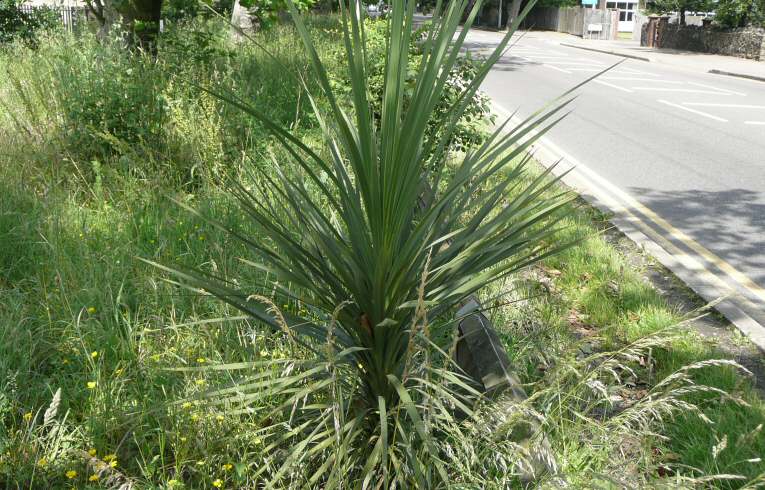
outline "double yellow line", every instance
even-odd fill
[[[564,181],[587,192],[604,205],[619,218],[625,221],[645,236],[647,240],[666,253],[683,268],[706,286],[715,288],[718,297],[731,296],[727,303],[739,303],[731,305],[717,306],[719,310],[756,344],[765,351],[765,327],[744,310],[759,312],[765,319],[765,289],[729,263],[703,246],[650,209],[551,142],[545,136],[535,142],[535,154],[544,166],[562,160],[576,168]],[[702,263],[697,256],[716,268],[737,285],[739,290],[747,294],[737,294],[734,288]],[[509,118],[511,113],[494,102],[494,110],[500,117]],[[672,241],[682,244],[697,255],[688,254]],[[518,125],[522,122],[516,115],[510,120]],[[651,224],[664,233],[657,232]],[[650,224],[639,216],[645,217]],[[739,310],[734,312],[731,306]],[[665,263],[671,269],[675,268]],[[622,230],[629,234],[629,230]]]

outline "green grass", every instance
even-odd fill
[[[131,120],[121,101],[111,99],[103,82],[104,67],[128,70],[143,66],[111,47],[59,37],[32,53],[18,47],[0,54],[0,141],[0,379],[0,487],[98,488],[109,478],[133,482],[140,488],[170,488],[174,479],[189,488],[211,488],[216,479],[226,488],[255,487],[258,469],[271,464],[258,416],[224,414],[207,405],[173,403],[206,389],[229,376],[169,371],[173,367],[287,358],[289,347],[283,336],[268,334],[248,320],[214,320],[238,315],[219,301],[178,288],[136,257],[196,266],[248,286],[256,275],[238,259],[247,254],[241,246],[169,200],[178,199],[249,235],[259,235],[218,184],[224,172],[240,172],[244,161],[268,169],[268,152],[281,153],[258,125],[184,81],[204,82],[240,93],[307,140],[319,141],[319,133],[295,87],[284,79],[281,67],[251,46],[233,48],[209,29],[205,46],[193,59],[167,48],[145,79],[124,76],[118,79],[142,99],[141,87],[162,99],[156,121]],[[601,348],[614,350],[674,325],[682,318],[599,232],[607,225],[601,214],[585,206],[575,208],[559,240],[588,236],[580,245],[546,261],[543,268],[497,287],[496,292],[518,287],[514,297],[534,296],[530,301],[493,306],[492,317],[530,393],[541,393],[550,379],[547,374],[575,358],[579,344],[572,334],[572,314],[602,337]],[[728,367],[708,367],[695,372],[695,381],[726,390],[748,403],[736,403],[711,395],[693,395],[711,424],[692,414],[662,420],[643,430],[609,427],[607,418],[589,421],[562,416],[548,420],[550,443],[573,487],[588,487],[614,473],[639,486],[672,484],[661,465],[680,475],[739,474],[751,480],[765,473],[765,462],[749,462],[765,454],[765,436],[755,429],[765,422],[765,406],[748,381]],[[651,368],[636,368],[639,382],[650,386],[682,366],[721,356],[714,346],[689,333],[651,352]],[[303,71],[307,63],[288,25],[259,35],[284,65]],[[94,126],[82,125],[76,107],[100,117],[98,100],[106,98],[119,109],[120,121],[102,119]],[[90,449],[103,462],[116,454],[116,465],[93,483],[85,455]],[[331,56],[337,41],[329,23],[318,19],[313,28]],[[72,103],[67,110],[49,100],[49,81],[62,82],[56,90],[70,91],[53,101]],[[62,398],[55,417],[45,425],[44,414],[58,388]],[[741,487],[745,481],[717,482],[720,487]],[[715,455],[712,448],[727,437],[727,446]],[[191,43],[182,31],[175,47]],[[294,311],[302,307],[288,302],[278,307]],[[82,58],[97,60],[85,70]],[[120,140],[107,135],[118,126]],[[279,376],[279,365],[274,363],[270,374]],[[270,399],[257,408],[267,410]]]
[[[684,314],[671,306],[609,241],[600,231],[610,226],[601,212],[582,204],[570,220],[569,236],[589,236],[582,244],[546,261],[545,266],[560,273],[552,277],[556,292],[542,299],[536,307],[547,312],[542,321],[552,324],[564,325],[564,330],[570,329],[572,311],[577,311],[580,320],[592,326],[602,338],[602,349],[613,349],[677,324],[685,318]],[[729,367],[709,367],[695,372],[694,379],[697,383],[719,388],[740,399],[741,403],[722,400],[716,395],[695,396],[691,399],[700,405],[709,423],[694,415],[681,416],[662,423],[660,432],[666,440],[648,438],[656,462],[680,463],[689,469],[697,469],[706,474],[723,474],[742,475],[750,481],[765,473],[765,461],[759,460],[765,452],[765,436],[760,430],[765,422],[765,404],[751,382]],[[644,381],[651,383],[661,379],[683,366],[707,360],[728,357],[687,325],[682,327],[682,336],[667,347],[653,352],[654,368]],[[724,439],[728,441],[727,446],[715,455],[712,449]],[[741,482],[723,482],[722,487],[739,487]]]

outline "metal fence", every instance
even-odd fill
[[[88,12],[86,7],[58,6],[35,6],[25,5],[20,7],[21,12],[32,15],[41,14],[45,12],[49,12],[53,15],[57,15],[62,25],[70,32],[74,30],[77,26],[86,23],[88,16]]]

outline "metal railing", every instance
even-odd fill
[[[87,20],[89,14],[86,7],[60,6],[38,6],[24,5],[19,8],[24,13],[30,15],[37,15],[45,12],[49,12],[53,15],[57,15],[62,25],[66,29],[71,32],[79,25],[84,24]]]

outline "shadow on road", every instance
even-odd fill
[[[674,191],[659,191],[647,188],[631,187],[631,192],[639,201],[700,243],[739,269],[755,282],[765,286],[765,243],[763,243],[761,231],[765,228],[765,195],[751,190],[736,189],[714,192],[696,190]]]

